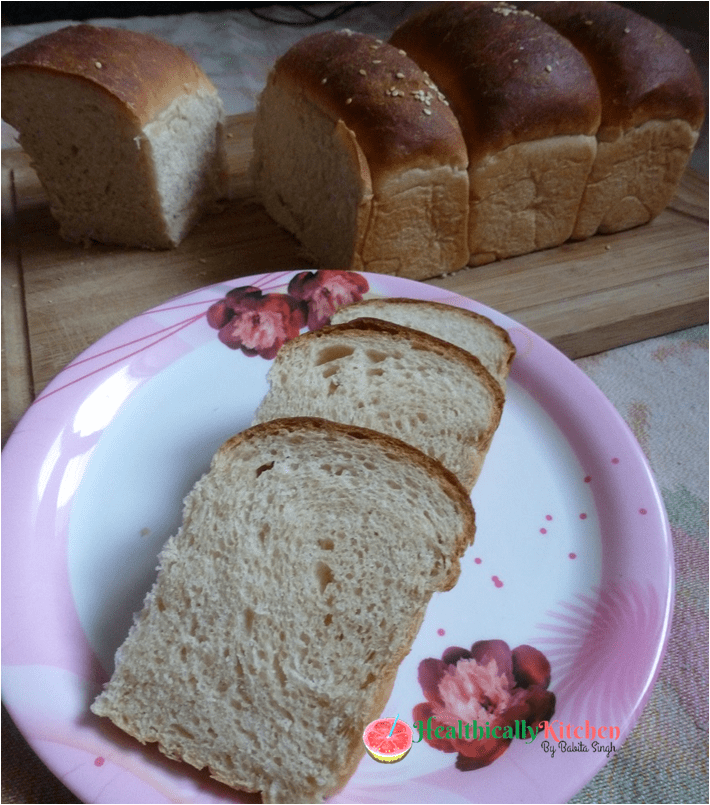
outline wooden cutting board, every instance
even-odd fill
[[[4,437],[34,397],[71,359],[110,330],[144,310],[195,288],[255,273],[308,267],[295,240],[268,217],[253,195],[247,172],[250,157],[253,114],[228,119],[228,144],[233,200],[222,213],[203,221],[178,249],[161,253],[96,245],[87,248],[62,242],[37,179],[24,154],[17,149],[2,152],[3,221],[2,319],[3,329],[3,433]],[[689,169],[671,206],[649,225],[617,235],[602,236],[489,265],[464,270],[429,282],[489,305],[521,322],[575,358],[708,321],[708,180]]]

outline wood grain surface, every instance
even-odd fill
[[[44,193],[26,156],[19,150],[2,151],[2,433],[3,443],[31,401],[64,366],[104,334],[148,308],[199,287],[256,273],[311,267],[300,253],[298,243],[270,219],[254,196],[248,176],[253,114],[231,117],[228,122],[228,149],[233,199],[221,212],[202,221],[177,250],[158,252],[94,245],[89,248],[64,242],[49,212]],[[427,282],[479,301],[511,316],[557,346],[573,359],[708,321],[708,180],[689,169],[672,204],[654,221],[643,227],[461,271]]]

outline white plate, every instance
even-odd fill
[[[226,347],[206,320],[207,309],[234,287],[253,286],[284,296],[295,271],[244,278],[193,292],[146,312],[104,337],[67,367],[35,401],[10,438],[2,455],[2,684],[5,704],[34,750],[63,782],[85,802],[235,802],[235,793],[188,766],[165,759],[90,713],[89,705],[113,668],[113,657],[154,578],[157,552],[179,525],[182,500],[223,440],[248,426],[264,391],[269,360]],[[455,756],[421,742],[397,765],[379,764],[367,756],[334,802],[565,802],[616,753],[638,718],[653,685],[668,638],[673,597],[673,564],[670,534],[661,499],[641,449],[617,412],[589,379],[558,351],[516,322],[477,303],[432,286],[377,274],[362,274],[369,296],[400,296],[441,301],[483,313],[509,331],[518,351],[509,380],[506,408],[473,496],[478,526],[475,545],[465,554],[457,587],[433,599],[412,650],[400,668],[386,714],[411,721],[412,707],[426,699],[416,677],[419,663],[453,645],[465,647],[485,638],[534,645],[550,660],[557,706],[546,746],[542,732],[531,744],[516,739],[502,756],[482,770],[458,771]],[[593,741],[584,726],[613,728],[612,740]],[[558,744],[560,725],[570,726],[570,739]]]

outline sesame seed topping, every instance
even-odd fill
[[[96,68],[101,69],[103,66],[101,62],[99,61],[95,61],[95,63],[94,63]]]
[[[373,60],[372,63],[373,65],[380,64],[381,64],[381,60]]]
[[[432,113],[431,109],[427,108],[425,108],[422,110],[424,114],[429,115],[433,114]]]
[[[321,84],[326,84],[329,78],[325,77],[321,79]]]
[[[550,73],[552,70],[552,66],[550,65],[546,65],[545,70],[546,72]]]
[[[625,27],[623,33],[626,34],[630,33],[630,29],[627,27]]]
[[[404,73],[400,72],[398,72],[394,74],[396,78],[401,79],[405,78],[405,77]]]
[[[345,102],[347,104],[351,104],[353,99],[351,98],[347,98]]]
[[[365,76],[367,75],[366,71],[363,69],[359,69],[359,74]]]
[[[405,56],[407,55],[405,50],[399,48],[398,53],[401,55]]]
[[[589,26],[593,25],[593,20],[589,19],[585,19],[584,22],[585,25]]]

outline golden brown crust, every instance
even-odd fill
[[[676,118],[685,120],[695,129],[699,129],[704,116],[703,88],[695,64],[680,43],[653,22],[629,9],[611,2],[525,2],[518,5],[533,11],[570,40],[589,62],[600,88],[602,100],[602,122],[599,134],[602,139],[616,138],[622,132],[651,120],[668,120]]]
[[[198,65],[180,48],[151,36],[121,29],[86,25],[82,24],[65,28],[38,38],[5,55],[2,60],[3,77],[7,80],[15,70],[34,69],[72,76],[88,81],[118,99],[138,120],[141,126],[150,121],[177,97],[202,90],[211,93],[217,92],[213,85]]]
[[[410,59],[388,44],[369,36],[349,31],[334,31],[315,34],[299,41],[277,61],[269,81],[288,82],[335,120],[341,120],[354,131],[372,172],[418,166],[424,167],[445,164],[465,170],[468,163],[465,145],[455,116],[433,83]]]
[[[518,11],[508,3],[451,2],[439,3],[409,19],[395,31],[389,42],[405,51],[424,69],[428,71],[448,98],[460,122],[472,161],[516,143],[563,135],[594,135],[600,121],[600,101],[597,85],[585,60],[569,42],[549,26],[528,12]]]

